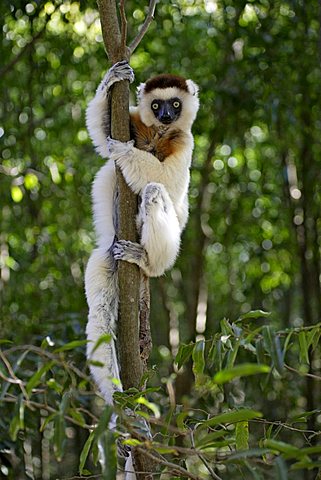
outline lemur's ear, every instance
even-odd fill
[[[137,88],[137,100],[140,101],[144,93],[146,83],[145,85],[145,83],[141,83]]]
[[[197,84],[192,81],[193,80],[188,79],[187,81],[186,79],[186,83],[189,93],[194,96],[198,96],[198,94],[199,88]]]

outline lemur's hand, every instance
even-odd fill
[[[107,143],[108,157],[118,163],[117,160],[124,157],[128,156],[133,149],[134,145],[134,141],[132,140],[131,140],[127,142],[121,142],[110,137],[107,137]]]
[[[100,91],[106,94],[114,83],[124,80],[128,80],[131,84],[135,78],[133,69],[130,66],[127,61],[122,61],[115,64],[108,70],[99,86]]]

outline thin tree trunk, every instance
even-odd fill
[[[124,389],[131,387],[138,388],[142,374],[142,367],[139,352],[139,338],[138,315],[139,291],[139,270],[136,265],[125,262],[119,262],[118,272],[119,284],[119,308],[118,331],[118,344],[121,372],[121,378]],[[128,58],[128,52],[121,43],[121,34],[118,22],[116,0],[98,0],[103,36],[107,52],[110,59],[114,63]],[[112,91],[111,106],[111,131],[112,137],[123,142],[130,140],[129,119],[129,85],[127,81],[115,83]],[[119,225],[117,234],[119,238],[133,241],[137,241],[135,218],[137,210],[137,199],[125,182],[118,168],[116,168],[119,195],[118,212]]]
[[[149,327],[149,286],[148,279],[144,278],[141,289],[141,277],[139,269],[136,265],[126,262],[119,262],[118,271],[119,294],[118,325],[117,333],[120,368],[122,384],[125,390],[132,387],[139,388],[141,380],[151,341],[148,343]],[[109,59],[114,63],[123,60],[129,61],[130,55],[141,39],[153,17],[156,0],[151,0],[147,17],[138,34],[129,47],[126,46],[127,32],[127,25],[124,7],[125,0],[121,0],[118,9],[116,0],[98,0],[102,31],[105,46]],[[116,169],[118,188],[118,239],[137,241],[136,219],[137,207],[137,198],[126,184],[119,168]],[[111,132],[112,138],[125,142],[130,140],[129,117],[129,85],[127,81],[116,82],[112,89],[111,104]],[[133,461],[135,470],[141,472],[154,472],[155,468],[152,460],[138,451],[133,450]],[[150,479],[153,477],[148,473],[138,473],[137,479]],[[140,353],[140,334],[145,335],[142,340],[144,357],[143,362]],[[140,291],[144,291],[144,297],[140,299]],[[144,321],[140,328],[139,318]],[[119,24],[118,13],[120,20]]]

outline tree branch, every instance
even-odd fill
[[[120,0],[120,6],[119,6],[121,22],[121,34],[120,47],[123,52],[127,51],[126,50],[127,32],[127,21],[125,11],[125,0]]]
[[[184,475],[185,478],[189,478],[193,480],[200,480],[200,477],[189,472],[184,468],[172,462],[167,461],[163,458],[152,453],[140,447],[135,447],[135,450],[146,456],[155,462],[156,462],[166,467],[173,473],[177,474]]]
[[[150,2],[148,12],[144,22],[140,29],[139,33],[137,35],[134,39],[130,44],[129,49],[130,54],[132,54],[139,44],[147,31],[149,27],[149,26],[154,18],[154,14],[156,6],[157,0],[150,0]]]

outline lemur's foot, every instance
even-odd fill
[[[109,158],[112,158],[113,160],[117,160],[118,158],[126,156],[132,150],[134,145],[134,141],[133,140],[126,142],[121,142],[110,137],[107,137],[107,149]]]
[[[133,242],[125,240],[119,240],[118,242],[114,243],[111,249],[112,254],[115,260],[121,260],[126,261],[132,263],[140,264],[143,258],[145,258],[146,254],[145,250],[140,244]]]
[[[147,212],[155,206],[159,206],[165,209],[166,205],[166,201],[164,195],[164,188],[161,184],[155,183],[150,183],[146,185],[143,191],[142,196],[144,207]]]
[[[108,91],[114,83],[124,80],[128,80],[131,84],[134,80],[134,71],[130,66],[127,61],[122,61],[115,64],[108,70],[103,79],[100,85],[100,90],[105,93],[109,92]]]
[[[130,447],[122,442],[127,439],[124,437],[118,437],[116,441],[117,451],[117,456],[124,458],[126,458],[129,456],[130,452]]]

